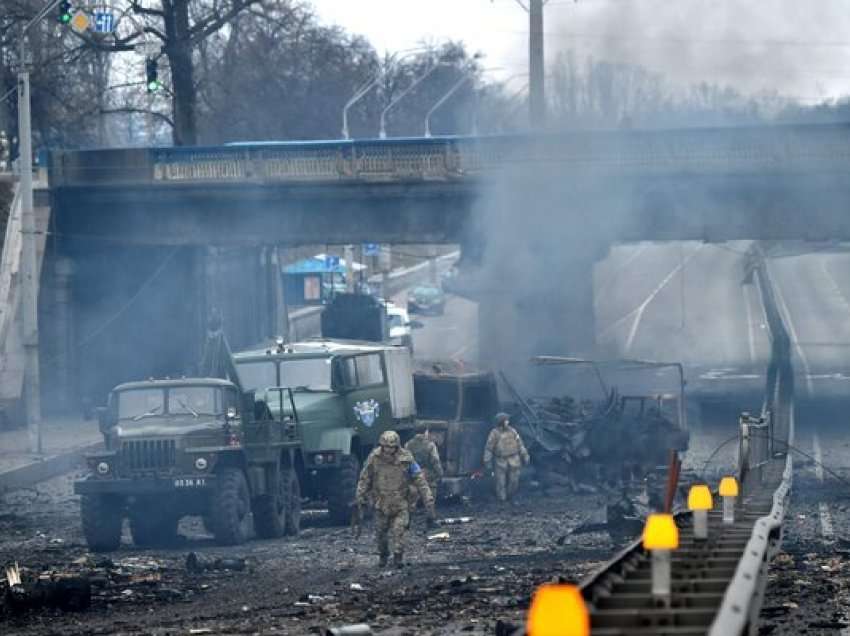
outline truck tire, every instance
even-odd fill
[[[167,510],[159,513],[153,505],[136,508],[131,508],[128,515],[134,544],[140,547],[165,546],[175,545],[177,538],[177,533],[180,517],[177,513]]]
[[[217,542],[221,545],[235,545],[243,543],[247,540],[249,532],[249,521],[248,516],[251,511],[251,505],[249,489],[243,471],[237,468],[227,467],[218,474],[211,513],[213,525],[213,533]]]
[[[300,531],[301,509],[301,497],[300,484],[297,472],[291,468],[283,472],[284,487],[288,495],[288,499],[286,508],[285,523],[284,531],[286,535],[294,536],[298,535]]]
[[[330,483],[328,487],[327,498],[330,520],[335,525],[345,525],[349,523],[351,518],[359,476],[360,468],[359,460],[353,455],[342,456],[340,467],[334,471],[330,478]]]
[[[252,503],[252,508],[254,519],[254,525],[257,536],[263,539],[271,539],[283,536],[285,527],[285,520],[288,503],[288,495],[284,475],[285,469],[280,469],[275,472],[276,478],[276,484],[271,493],[265,494],[255,498]]]
[[[120,545],[122,531],[123,513],[122,506],[123,502],[120,497],[107,495],[81,495],[81,514],[83,530],[89,548],[95,552],[104,552],[117,550]]]

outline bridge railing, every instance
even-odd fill
[[[698,129],[576,132],[541,136],[496,135],[477,137],[453,137],[295,142],[258,142],[209,147],[60,151],[51,153],[52,186],[68,186],[109,183],[268,182],[312,183],[453,180],[525,169],[533,171],[544,165],[561,166],[565,175],[722,173],[739,174],[784,171],[820,172],[850,167],[850,125],[812,125]]]

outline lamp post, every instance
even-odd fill
[[[21,309],[22,340],[25,353],[24,390],[27,425],[30,441],[30,451],[41,454],[43,450],[41,429],[38,315],[38,274],[36,244],[36,226],[33,207],[31,113],[29,68],[31,63],[27,37],[29,30],[59,4],[62,0],[50,0],[38,14],[25,25],[22,31],[19,50],[18,87],[18,124],[21,209],[21,230],[22,234],[21,277],[22,300]]]
[[[346,103],[343,109],[343,120],[342,133],[343,139],[350,140],[350,135],[348,121],[348,111],[377,85],[384,76],[384,70],[381,70],[356,90],[354,94]],[[417,53],[428,50],[425,48],[415,48],[402,51],[403,55],[397,58],[391,57],[390,66],[394,67],[403,60]]]
[[[420,84],[433,74],[437,69],[449,65],[444,63],[437,63],[430,68],[423,74],[417,78],[403,91],[386,106],[381,112],[380,121],[379,138],[386,139],[386,118],[387,114],[391,109]]]

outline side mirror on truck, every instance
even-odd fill
[[[110,415],[110,411],[108,407],[103,406],[101,407],[96,407],[94,411],[98,421],[99,430],[105,436],[112,427],[112,423]]]

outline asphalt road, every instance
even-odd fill
[[[411,319],[422,323],[423,328],[413,330],[414,348],[414,357],[417,361],[450,360],[474,364],[478,357],[478,307],[477,303],[452,295],[447,295],[445,311],[442,315],[411,314]],[[406,307],[406,294],[399,294],[393,301]]]
[[[753,394],[762,390],[764,369],[769,357],[769,341],[757,286],[743,283],[746,242],[715,244],[685,242],[681,243],[641,243],[614,247],[607,258],[595,268],[597,342],[613,357],[635,358],[683,362],[691,394],[722,398],[735,393]]]
[[[798,399],[845,398],[850,390],[850,303],[850,255],[843,253],[822,252],[798,255],[780,255],[770,260],[770,270],[778,291],[778,301],[792,340],[796,375],[799,379],[797,389]]]

